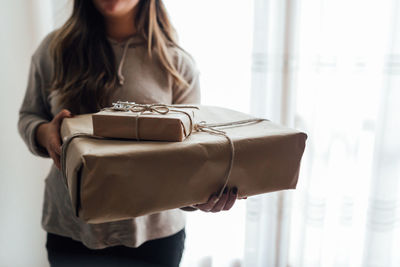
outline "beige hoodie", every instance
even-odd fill
[[[67,190],[63,182],[61,173],[53,164],[45,181],[45,191],[43,207],[42,226],[47,232],[69,237],[82,242],[89,248],[98,249],[110,246],[121,245],[136,247],[148,240],[169,236],[183,229],[185,222],[185,212],[177,208],[159,213],[116,222],[97,224],[87,224],[75,216]],[[133,36],[123,43],[119,43],[109,39],[115,55],[120,86],[113,95],[109,104],[117,100],[130,101],[138,103],[164,103],[168,104],[193,103],[200,103],[199,74],[192,59],[188,54],[177,48],[171,48],[177,60],[177,69],[189,83],[189,88],[182,88],[173,86],[158,62],[149,58],[143,40],[138,36]],[[58,95],[55,90],[49,95],[49,90],[52,74],[52,62],[49,52],[49,44],[54,34],[50,33],[42,42],[32,57],[31,65],[26,94],[20,109],[18,125],[19,133],[33,154],[43,157],[49,157],[47,151],[38,145],[35,136],[36,129],[42,123],[50,121],[64,107],[56,105]],[[81,107],[84,114],[85,107]]]

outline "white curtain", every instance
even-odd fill
[[[289,126],[304,130],[309,136],[297,190],[248,199],[244,266],[400,266],[400,167],[400,3],[396,0],[373,1],[349,0],[255,0],[255,13],[252,88],[252,113],[261,116],[265,116]]]
[[[201,73],[200,77],[202,104],[223,106],[249,113],[250,99],[251,69],[251,57],[253,30],[253,1],[233,0],[164,0],[172,21],[178,33],[181,46],[193,56]],[[245,228],[245,212],[246,200],[239,200],[229,212],[212,213],[196,212],[187,213],[187,223],[186,228],[187,238],[181,267],[241,267],[244,252]]]

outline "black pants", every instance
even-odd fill
[[[146,242],[137,248],[131,248],[123,246],[115,246],[97,250],[89,249],[81,243],[72,239],[49,233],[47,235],[46,249],[47,248],[49,262],[52,267],[76,266],[78,267],[85,266],[133,266],[154,267],[165,266],[178,267],[181,260],[184,247],[185,237],[185,228],[179,232],[171,236]]]

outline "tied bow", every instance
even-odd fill
[[[166,114],[170,112],[170,106],[163,104],[155,103],[157,104],[138,104],[134,102],[127,102],[117,101],[117,103],[113,103],[113,106],[110,108],[105,108],[106,110],[123,111],[127,111],[138,112],[143,113],[147,111],[149,112],[153,112],[165,115]],[[198,108],[196,107],[192,106],[194,107],[192,108]]]

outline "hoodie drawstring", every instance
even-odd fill
[[[122,85],[124,84],[125,80],[125,79],[122,73],[122,70],[126,55],[127,51],[127,50],[133,39],[131,38],[129,38],[126,42],[124,46],[123,54],[122,55],[119,65],[118,70],[118,74],[119,84]]]

